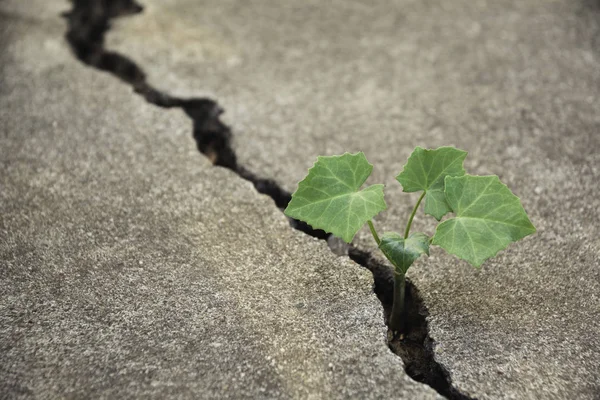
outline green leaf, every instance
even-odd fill
[[[498,176],[476,176],[467,175],[460,177],[446,177],[445,182],[445,190],[447,202],[455,213],[456,217],[447,220],[438,225],[432,243],[439,246],[478,267],[486,260],[494,256],[501,250],[505,249],[510,243],[518,240],[536,231],[520,202],[519,198],[513,194],[507,186],[500,182]]]
[[[322,229],[335,235],[350,243],[358,230],[369,220],[379,213],[387,208],[384,197],[382,184],[369,186],[361,191],[360,188],[372,172],[373,167],[367,160],[363,152],[353,154],[346,153],[340,156],[320,156],[305,178],[300,183],[285,211],[287,216],[301,220],[309,224],[316,229]]]
[[[428,236],[422,233],[413,233],[406,239],[398,233],[393,232],[385,233],[382,237],[379,247],[384,254],[392,263],[392,264],[404,274],[413,263],[420,255],[425,254],[429,255],[429,240]]]
[[[403,192],[410,192],[425,191],[425,213],[431,215],[439,220],[451,210],[445,199],[444,190],[444,180],[446,176],[461,176],[465,174],[463,163],[468,152],[451,147],[441,147],[437,149],[431,150],[424,149],[420,147],[416,147],[405,165],[403,170],[396,178],[403,187]]]

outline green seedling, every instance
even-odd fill
[[[285,215],[304,221],[316,229],[322,229],[350,243],[362,226],[367,223],[378,247],[394,267],[394,298],[389,327],[393,332],[402,332],[404,328],[405,275],[410,266],[423,254],[429,255],[430,245],[437,245],[477,267],[510,244],[536,231],[519,200],[496,176],[476,176],[466,174],[463,164],[467,152],[451,147],[441,147],[432,151],[417,147],[410,156],[402,171],[396,178],[406,192],[422,192],[409,217],[403,235],[392,231],[379,236],[371,219],[387,208],[384,198],[384,185],[377,184],[361,189],[373,168],[362,152],[337,156],[320,156],[305,178],[300,183],[285,211]],[[449,213],[455,214],[438,224],[431,238],[424,233],[409,233],[416,213],[424,199],[424,212],[439,221]]]

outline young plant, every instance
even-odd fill
[[[387,208],[382,183],[360,189],[371,173],[373,168],[362,152],[337,156],[320,156],[305,178],[300,183],[285,211],[285,215],[304,221],[316,229],[322,229],[350,243],[360,228],[367,223],[378,247],[394,267],[394,297],[389,326],[395,333],[404,329],[404,319],[405,275],[410,266],[423,254],[429,255],[430,245],[437,245],[477,267],[510,244],[536,231],[517,197],[495,176],[476,176],[466,174],[463,165],[467,152],[451,147],[441,147],[432,151],[417,147],[410,156],[403,170],[396,178],[406,192],[422,192],[409,217],[403,234],[388,232],[379,237],[371,219]],[[424,199],[424,212],[439,221],[451,211],[455,215],[438,224],[432,238],[423,233],[409,233],[415,214]]]

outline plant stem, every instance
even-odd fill
[[[393,304],[389,324],[389,328],[394,332],[403,331],[405,323],[404,318],[405,284],[405,275],[403,272],[395,270],[394,273],[394,287]]]
[[[377,233],[371,220],[369,220],[368,223],[370,230],[378,246],[379,246],[380,242],[380,239]]]
[[[426,193],[425,190],[419,198],[411,214],[409,219],[405,230],[404,239],[407,239],[408,237],[412,222],[421,202],[424,197]]]

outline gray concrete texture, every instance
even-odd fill
[[[387,349],[381,307],[372,291],[370,273],[347,259],[334,257],[325,242],[313,240],[289,228],[288,222],[268,197],[257,194],[251,185],[225,169],[215,168],[195,150],[190,121],[179,111],[166,111],[150,106],[116,78],[76,62],[62,38],[66,25],[59,15],[68,5],[40,0],[35,2],[3,1],[0,5],[2,83],[0,87],[0,164],[0,399],[109,398],[295,398],[380,398],[439,399],[433,390],[410,379],[404,372],[402,361]]]
[[[402,230],[416,197],[403,194],[395,178],[415,145],[432,148],[450,144],[468,150],[467,171],[477,174],[497,174],[521,199],[539,233],[511,247],[478,271],[437,249],[428,260],[420,260],[409,273],[425,298],[437,360],[447,367],[457,388],[478,398],[598,398],[600,394],[600,197],[600,4],[596,1],[547,0],[461,1],[396,1],[374,2],[344,1],[293,1],[211,2],[191,0],[147,1],[144,15],[120,22],[109,36],[108,46],[130,55],[146,68],[152,83],[177,95],[212,95],[227,109],[226,119],[236,132],[235,147],[242,164],[267,177],[273,177],[291,192],[318,156],[363,150],[376,169],[370,182],[384,182],[390,209],[375,220],[380,231]],[[414,228],[432,233],[434,221],[419,215]],[[361,246],[375,249],[366,228],[355,239]]]
[[[379,231],[401,230],[416,197],[403,194],[394,178],[415,146],[455,145],[470,152],[466,165],[469,173],[498,174],[520,198],[539,231],[476,270],[437,249],[408,272],[426,301],[437,360],[447,368],[457,389],[478,398],[595,399],[600,394],[600,205],[598,185],[600,174],[600,4],[591,0],[461,1],[249,1],[145,0],[145,13],[118,21],[108,36],[107,47],[129,55],[145,69],[152,84],[180,96],[212,95],[225,107],[241,164],[293,191],[317,156],[362,150],[376,167],[371,182],[384,182],[390,209],[375,220]],[[380,309],[369,291],[370,279],[345,258],[333,258],[321,244],[290,230],[272,204],[229,173],[211,167],[194,152],[189,125],[179,113],[150,108],[116,80],[77,64],[60,41],[65,25],[56,17],[64,3],[4,1],[0,6],[5,20],[2,102],[2,159],[4,165],[2,201],[2,314],[4,372],[13,389],[43,397],[72,390],[73,395],[178,395],[290,397],[428,397],[432,391],[407,379],[383,345]],[[418,216],[414,228],[432,233],[433,220]],[[362,247],[375,249],[366,229],[355,240]]]

